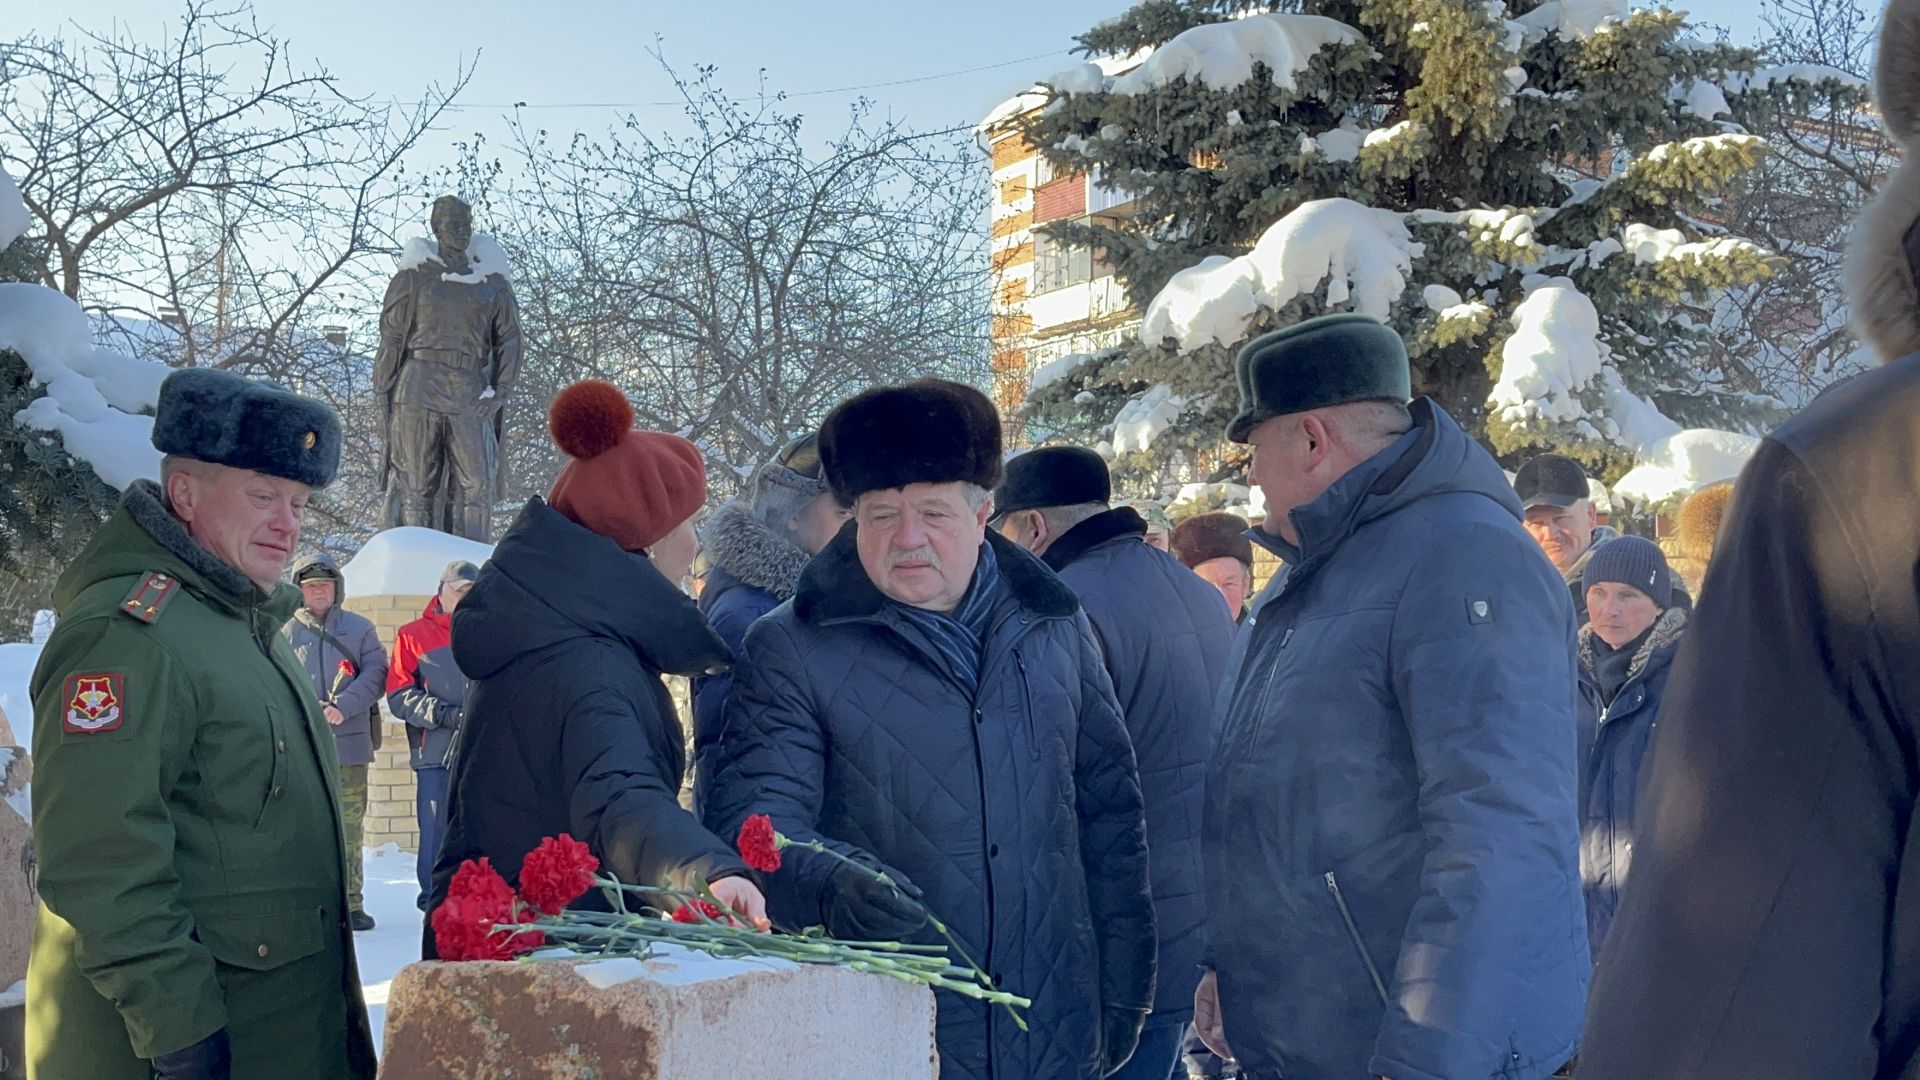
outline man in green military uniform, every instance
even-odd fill
[[[60,579],[54,596],[60,620],[31,683],[35,706],[33,812],[41,897],[28,975],[27,1073],[38,1080],[326,1080],[373,1077],[376,1067],[346,913],[334,741],[306,677],[279,629],[299,604],[299,593],[278,580],[297,544],[308,492],[332,480],[340,457],[340,423],[324,404],[227,373],[189,368],[170,375],[161,390],[152,442],[165,456],[160,485],[140,480]]]

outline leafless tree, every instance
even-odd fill
[[[928,374],[984,382],[987,348],[987,181],[962,131],[919,133],[876,120],[865,103],[854,108],[844,132],[815,141],[775,94],[737,103],[715,89],[711,67],[688,79],[676,75],[690,134],[650,133],[637,118],[597,138],[582,134],[556,140],[538,127],[516,126],[510,166],[489,158],[479,143],[468,148],[461,176],[483,230],[495,233],[510,255],[528,346],[523,397],[540,401],[566,382],[586,376],[608,378],[629,391],[644,426],[683,433],[703,446],[717,491],[725,493],[789,437],[812,428],[835,402],[870,384]],[[520,409],[510,418],[509,475],[521,491],[541,488],[556,464],[537,409]]]

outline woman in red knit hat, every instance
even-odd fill
[[[744,921],[766,927],[764,898],[733,847],[710,833],[677,802],[686,767],[684,738],[661,676],[706,674],[727,668],[732,656],[679,586],[698,552],[693,523],[708,495],[702,456],[690,442],[671,434],[633,429],[633,412],[625,396],[611,384],[585,380],[556,395],[549,414],[551,435],[568,458],[545,500],[533,497],[501,541],[454,617],[452,649],[458,666],[471,678],[464,742],[454,766],[448,827],[434,873],[430,910],[444,898],[451,876],[463,860],[485,856],[512,882],[525,856],[546,836],[566,833],[587,844],[604,867],[625,882],[693,891],[705,884]],[[606,910],[606,899],[595,890],[574,903],[579,908]],[[424,955],[434,955],[430,931]]]

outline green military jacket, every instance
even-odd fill
[[[376,1065],[346,915],[334,744],[304,673],[279,630],[299,601],[290,585],[268,594],[195,543],[166,508],[158,486],[142,480],[59,580],[54,598],[60,619],[31,681],[34,706],[32,809],[41,898],[28,974],[27,1073],[38,1080],[149,1080],[148,1060],[226,1029],[233,1045],[235,1080],[373,1077]]]

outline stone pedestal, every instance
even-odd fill
[[[706,1076],[753,1080],[794,1077],[884,1077],[888,1080],[933,1080],[938,1075],[931,991],[921,986],[840,969],[762,961],[719,961],[676,953],[672,959],[580,961],[421,963],[404,968],[391,983],[380,1080],[465,1080],[472,1077],[513,1077],[517,1080],[679,1080]]]

